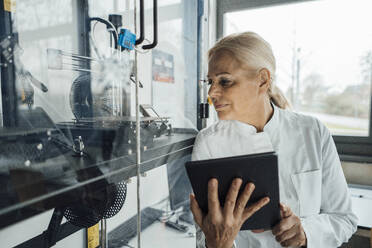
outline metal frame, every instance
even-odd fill
[[[362,162],[372,162],[372,120],[371,122],[372,114],[372,95],[371,98],[370,109],[369,132],[369,137],[345,136],[333,135],[334,140],[341,160],[345,161]],[[217,38],[223,37],[225,27],[224,26],[224,14],[228,12],[240,11],[246,9],[261,8],[271,6],[288,4],[305,2],[306,1],[317,1],[315,0],[252,0],[248,1],[244,0],[217,0],[217,23],[216,28]]]
[[[3,123],[4,127],[13,127],[17,125],[17,98],[15,82],[15,68],[14,63],[10,61],[7,63],[0,53],[1,86],[2,102],[2,113]],[[11,12],[5,11],[4,8],[4,0],[0,0],[0,41],[4,39],[11,38],[16,34],[13,34],[12,27]]]
[[[89,5],[88,0],[78,0],[73,3],[75,6],[76,13],[74,13],[74,18],[76,18],[76,22],[78,26],[77,29],[77,33],[78,31],[77,37],[79,37],[78,42],[78,46],[79,54],[88,57],[90,57],[90,47],[88,27],[89,23],[87,21],[89,17]],[[89,63],[88,66],[90,66]]]
[[[204,13],[204,0],[197,0],[197,9],[198,13],[197,24],[197,82],[203,77],[202,72],[202,57],[201,59],[202,53],[202,24],[202,20]],[[199,106],[201,102],[200,87],[199,83],[197,83],[197,87],[196,86],[197,91],[196,96],[197,94],[196,112],[197,110],[197,129],[200,130],[206,127],[206,121],[200,118],[200,110]]]

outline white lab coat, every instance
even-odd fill
[[[273,116],[265,126],[263,132],[257,133],[254,126],[233,120],[221,120],[200,132],[196,139],[192,155],[192,160],[198,160],[270,151],[274,150],[278,155],[280,201],[289,206],[296,215],[300,217],[307,239],[307,248],[331,247],[335,248],[347,241],[357,229],[357,218],[352,211],[351,199],[333,139],[328,129],[315,118],[284,110],[274,106]],[[240,231],[235,240],[236,248],[281,247],[269,230],[258,234],[247,231]],[[196,248],[204,247],[205,236],[197,226]]]

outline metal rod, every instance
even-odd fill
[[[96,59],[89,57],[79,55],[71,53],[70,53],[60,50],[62,55],[66,56],[70,56],[76,58],[86,59],[89,60],[96,61],[98,62]]]
[[[136,49],[135,51],[135,58],[134,63],[135,71],[136,91],[135,89],[136,112],[136,152],[137,174],[137,248],[141,248],[141,222],[140,189],[141,167],[140,146],[140,129],[139,120],[140,122],[139,113],[139,93],[138,74],[138,70],[137,66],[138,60],[138,54]],[[144,20],[143,13],[144,11],[143,0],[140,0],[140,18],[141,38],[144,39]],[[135,33],[137,33],[137,21],[136,23],[137,17],[137,1],[134,1],[134,25]],[[137,39],[136,44],[138,44],[137,41]]]
[[[73,66],[77,68],[81,67],[80,66],[79,64],[75,64],[71,63],[62,62],[62,65],[69,65]]]
[[[91,69],[76,68],[63,68],[59,70],[67,70],[71,71],[84,72],[96,73],[99,74],[100,72],[89,70]]]
[[[101,226],[101,236],[100,234],[101,242],[101,248],[105,248],[109,247],[107,245],[107,230],[106,219],[102,219],[100,222]]]
[[[71,57],[72,62],[73,61],[82,62],[91,62],[88,60],[87,60],[79,58]],[[97,62],[95,61],[91,61],[92,62]]]

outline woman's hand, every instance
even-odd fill
[[[283,205],[285,204],[280,203],[280,208],[282,219],[272,230],[272,232],[278,242],[284,247],[294,246],[295,247],[306,246],[307,241],[305,233],[303,228],[301,224],[300,218],[295,215],[288,206]]]
[[[234,240],[240,230],[243,223],[251,216],[269,202],[269,198],[267,197],[263,198],[257,202],[246,208],[245,207],[254,189],[254,185],[251,183],[247,184],[239,198],[237,198],[242,181],[239,177],[233,180],[225,201],[224,208],[221,207],[218,197],[218,182],[215,178],[208,181],[208,214],[204,214],[199,207],[194,195],[190,195],[190,207],[196,222],[202,230],[205,235],[206,241],[207,248],[230,248],[233,246]]]

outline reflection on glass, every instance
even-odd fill
[[[134,51],[116,49],[117,28],[87,18],[98,17],[108,20],[108,14],[120,14],[123,19],[123,27],[133,30],[134,24],[130,1],[107,1],[90,0],[85,7],[78,4],[87,1],[22,1],[17,4],[17,10],[12,16],[12,27],[18,38],[12,40],[15,79],[1,82],[2,86],[15,86],[13,111],[5,117],[15,119],[14,124],[0,127],[0,206],[1,228],[51,209],[55,209],[54,216],[65,216],[70,222],[80,227],[88,227],[103,218],[119,216],[107,230],[113,230],[136,213],[136,183],[127,184],[128,180],[136,175],[136,135],[135,82],[139,81],[140,104],[147,108],[147,114],[140,117],[140,147],[142,172],[148,172],[148,180],[154,170],[154,176],[150,181],[144,179],[143,187],[152,196],[144,195],[144,209],[160,202],[168,204],[170,190],[167,186],[167,169],[164,165],[190,154],[196,131],[196,69],[196,16],[195,3],[187,2],[189,8],[184,8],[180,1],[160,1],[159,6],[166,8],[159,26],[159,43],[155,50],[144,52],[139,45],[138,76],[134,75]],[[181,186],[171,189],[173,194],[183,186],[187,175],[182,175]],[[181,168],[184,163],[180,162],[171,169]],[[152,30],[152,23],[146,23],[147,31]],[[177,208],[187,206],[183,200]],[[146,39],[153,40],[150,31]],[[171,215],[170,210],[159,208]],[[159,178],[164,179],[159,187]],[[168,9],[169,5],[180,4]],[[177,16],[172,12],[177,8]],[[189,197],[181,192],[183,198]],[[5,104],[2,108],[11,108]]]
[[[64,24],[68,24],[72,22],[72,0],[56,0],[52,1],[36,0],[24,0],[22,1],[17,1],[16,7],[17,19],[17,30],[20,32],[30,31],[45,28],[58,26]],[[46,30],[43,31],[47,32]]]
[[[372,7],[372,3],[367,0],[350,1],[346,0],[340,1],[326,0],[248,10],[225,14],[225,33],[228,34],[236,32],[253,31],[263,36],[272,46],[277,62],[277,68],[276,83],[285,93],[296,111],[315,116],[325,123],[333,134],[340,135],[368,136],[369,131],[370,107],[372,75],[372,33],[369,28],[372,18],[367,11]],[[353,9],[353,18],[344,18],[350,15],[350,9]],[[332,10],[332,19],[328,14]],[[276,20],[268,23],[267,20]]]
[[[125,197],[123,193],[126,189],[125,180],[135,175],[135,121],[130,114],[130,99],[126,97],[130,89],[132,64],[128,51],[114,51],[109,42],[112,35],[104,26],[104,35],[107,39],[96,41],[108,48],[103,52],[98,50],[92,55],[81,47],[89,47],[90,39],[76,32],[81,28],[87,30],[85,19],[78,19],[78,15],[85,15],[84,8],[70,1],[23,1],[18,6],[12,17],[14,31],[17,35],[5,49],[12,52],[11,57],[14,61],[15,80],[1,81],[5,85],[15,84],[15,111],[7,113],[6,118],[16,119],[14,125],[7,125],[0,130],[0,177],[1,189],[0,216],[2,216],[2,227],[52,208],[66,216],[73,223],[78,226],[87,227],[103,218],[111,217],[122,208]]]

